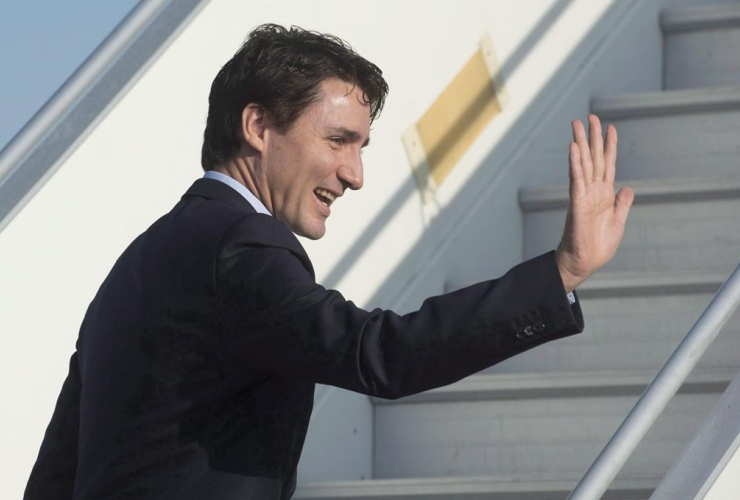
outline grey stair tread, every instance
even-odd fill
[[[661,14],[664,34],[664,89],[671,90],[698,88],[712,88],[735,85],[740,81],[740,50],[737,49],[740,44],[740,4],[735,3],[731,5],[703,6],[698,8],[671,9]]]
[[[728,275],[685,272],[640,273],[599,271],[577,289],[585,320],[585,331],[581,334],[551,342],[506,360],[488,369],[483,373],[547,373],[557,377],[559,372],[592,373],[596,371],[626,373],[655,373],[666,361],[698,319]],[[740,360],[736,353],[740,351],[740,311],[736,311],[724,326],[718,336],[699,361],[696,369],[737,371],[740,367]],[[467,283],[449,287],[453,290]]]
[[[602,268],[603,272],[649,273],[657,277],[661,272],[668,273],[697,272],[716,280],[721,284],[740,261],[740,236],[735,229],[740,211],[740,201],[737,178],[731,179],[723,176],[715,179],[681,179],[662,183],[656,180],[619,182],[616,187],[627,185],[635,190],[635,198],[623,239],[613,259]],[[520,190],[520,200],[525,218],[525,249],[524,258],[528,259],[557,247],[560,241],[569,203],[567,187],[558,187]]]
[[[632,118],[643,116],[656,116],[672,114],[736,110],[740,109],[740,86],[674,90],[606,96],[596,96],[591,99],[591,110],[603,120],[608,120],[627,117]]]
[[[707,273],[692,271],[638,272],[624,271],[607,271],[599,270],[579,286],[577,291],[581,298],[611,296],[629,296],[637,294],[652,295],[669,292],[673,294],[680,293],[715,293],[730,275],[723,273]],[[448,293],[475,284],[474,282],[448,282],[444,293]]]
[[[578,287],[578,293],[581,298],[607,296],[611,297],[628,296],[637,294],[648,295],[655,295],[666,292],[677,293],[715,293],[730,275],[719,273],[698,273],[694,271],[648,272],[613,271],[598,271]],[[445,289],[446,293],[474,284],[473,282],[449,282]]]
[[[730,275],[725,273],[701,273],[693,271],[634,272],[630,271],[598,271],[577,288],[580,298],[613,297],[639,295],[679,294],[716,293],[721,286]],[[444,292],[451,292],[473,284],[473,282],[449,282]]]
[[[718,179],[736,178],[740,169],[740,143],[736,140],[740,133],[740,86],[668,91],[593,98],[591,109],[605,120],[616,125],[619,137],[619,153],[616,175],[617,181],[649,179],[693,178]]]
[[[740,198],[740,177],[729,177],[722,179],[711,179],[696,177],[687,178],[652,179],[615,182],[615,192],[626,185],[632,188],[635,194],[634,204],[663,203],[679,201],[692,201]],[[519,203],[524,212],[568,208],[570,201],[568,184],[567,185],[549,186],[522,188],[519,192]]]
[[[579,287],[578,291],[581,298],[625,296],[638,294],[642,295],[677,294],[715,293],[729,276],[727,274],[717,273],[699,273],[691,271],[653,272],[626,272],[597,272]]]
[[[528,479],[515,476],[472,476],[468,477],[392,479],[379,479],[359,481],[342,481],[315,483],[299,486],[294,498],[317,499],[330,499],[349,498],[358,500],[363,499],[380,498],[391,500],[412,498],[425,499],[435,499],[458,498],[468,500],[563,500],[577,484],[577,480],[554,477],[550,478]],[[617,478],[603,499],[628,500],[646,499],[659,482],[658,478]]]
[[[536,477],[545,472],[559,475],[563,478],[578,478],[585,472],[636,403],[640,394],[605,394],[589,396],[530,397],[518,399],[487,399],[375,405],[373,471],[375,478],[440,477],[497,474],[518,474],[525,478]],[[641,442],[622,470],[620,476],[633,477],[637,475],[660,477],[668,470],[721,395],[723,389],[711,392],[679,392]]]
[[[584,289],[579,295],[584,313],[585,331],[581,334],[551,342],[502,362],[486,370],[486,372],[531,372],[554,373],[568,370],[573,372],[616,371],[630,373],[644,372],[656,373],[680,344],[712,299],[716,290],[700,291],[677,287],[673,291],[668,283],[664,288],[624,288],[611,290],[606,288],[593,295]],[[715,340],[700,358],[696,369],[739,371],[740,367],[740,311],[736,311],[725,324]]]
[[[470,376],[454,384],[395,400],[388,400],[380,398],[371,398],[374,404],[385,405],[401,405],[415,403],[443,402],[448,401],[522,399],[531,398],[584,397],[596,395],[640,395],[654,378],[658,371],[632,371],[628,373],[616,371],[600,371],[596,372],[517,373],[491,373]],[[722,392],[738,371],[730,368],[695,370],[690,375],[679,391],[684,393],[699,392]]]
[[[672,8],[664,10],[661,14],[660,21],[663,32],[667,34],[690,31],[727,28],[728,27],[740,27],[740,4],[728,4],[723,4]]]

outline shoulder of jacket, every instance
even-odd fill
[[[305,250],[299,241],[286,224],[272,216],[258,213],[246,213],[230,225],[223,237],[220,247],[223,249],[228,246],[239,246],[268,247],[285,249],[299,259],[313,277],[315,277],[313,267]]]

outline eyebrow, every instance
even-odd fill
[[[338,133],[346,138],[351,141],[358,141],[361,139],[361,135],[357,132],[353,130],[348,129],[344,127],[333,127],[331,130],[332,133]],[[365,141],[362,146],[363,148],[369,145],[370,141],[369,136]]]

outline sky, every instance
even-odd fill
[[[118,24],[137,4],[138,0],[0,0],[0,150],[4,147]]]

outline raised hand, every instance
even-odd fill
[[[572,121],[574,142],[570,144],[569,162],[570,192],[570,204],[562,239],[556,252],[556,260],[566,291],[570,292],[613,257],[622,238],[630,208],[634,199],[634,191],[627,187],[621,189],[615,196],[614,189],[615,168],[617,153],[617,132],[613,125],[608,125],[604,144],[600,119],[592,113],[589,117],[589,138],[580,120]]]

